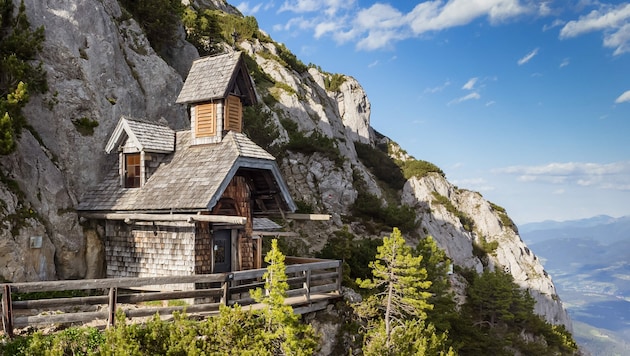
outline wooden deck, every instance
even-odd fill
[[[263,275],[267,269],[256,269],[217,274],[182,276],[113,278],[82,280],[72,280],[0,284],[0,293],[2,293],[2,324],[4,333],[12,337],[15,329],[29,326],[59,324],[82,324],[99,321],[108,326],[114,324],[116,311],[123,310],[128,318],[150,317],[156,314],[167,316],[177,311],[184,311],[188,314],[207,316],[218,313],[220,305],[232,306],[236,304],[258,310],[264,306],[257,303],[248,295],[250,290],[264,287]],[[286,257],[286,271],[289,287],[284,303],[293,306],[295,314],[303,314],[324,309],[332,300],[340,297],[342,276],[341,261]],[[24,293],[47,292],[58,292],[61,291],[90,291],[90,296],[22,300]],[[186,290],[163,290],[168,285],[187,286]],[[169,300],[178,300],[185,306],[168,306]],[[162,301],[162,306],[147,305],[144,303]]]

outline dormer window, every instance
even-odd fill
[[[121,117],[106,146],[105,150],[108,154],[117,149],[119,156],[119,166],[120,186],[124,188],[142,188],[158,166],[162,157],[166,154],[173,153],[175,146],[175,132],[167,126],[163,124],[125,117]]]
[[[141,153],[134,153],[132,154],[124,154],[125,158],[125,171],[124,188],[137,188],[141,187]]]

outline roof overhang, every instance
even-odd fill
[[[287,207],[289,212],[294,212],[297,210],[297,206],[290,195],[288,187],[282,176],[278,166],[275,161],[269,160],[263,160],[254,158],[244,157],[240,156],[234,163],[208,204],[207,209],[211,211],[223,194],[232,179],[241,168],[253,169],[267,171],[271,173],[279,190],[280,195]]]

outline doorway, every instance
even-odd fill
[[[231,230],[216,230],[213,234],[213,258],[214,264],[213,273],[222,273],[231,271]]]

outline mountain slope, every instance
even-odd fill
[[[104,167],[110,166],[114,157],[105,156],[103,148],[119,117],[126,115],[157,121],[164,119],[176,130],[189,126],[186,108],[173,104],[183,82],[182,72],[197,55],[196,48],[183,40],[183,31],[169,49],[169,64],[153,50],[140,27],[115,0],[97,0],[50,2],[46,7],[33,0],[25,0],[28,17],[34,26],[45,26],[46,38],[41,56],[49,83],[49,93],[32,97],[24,113],[37,136],[28,131],[22,133],[16,153],[0,158],[0,170],[4,178],[0,193],[7,205],[1,213],[5,224],[0,236],[1,275],[4,280],[17,281],[96,277],[102,275],[102,252],[99,237],[84,233],[74,207],[87,188],[99,181]],[[283,60],[286,50],[271,40],[241,39],[237,45],[251,58],[266,81],[256,83],[262,105],[258,114],[266,113],[279,133],[274,143],[290,147],[279,154],[279,162],[295,200],[314,211],[330,213],[334,218],[328,223],[294,223],[293,228],[299,232],[305,253],[317,252],[335,232],[347,226],[359,237],[378,237],[390,232],[392,223],[378,215],[390,208],[399,213],[411,212],[417,225],[405,234],[411,243],[428,235],[433,235],[457,266],[478,271],[495,266],[511,273],[518,284],[528,289],[537,301],[536,311],[552,323],[570,326],[570,321],[559,299],[552,281],[537,258],[521,240],[511,221],[503,209],[488,202],[478,193],[456,188],[437,172],[413,173],[399,183],[387,182],[359,157],[357,145],[362,144],[390,155],[410,168],[420,161],[406,155],[391,139],[381,136],[370,127],[370,103],[360,84],[353,78],[324,72],[313,67],[298,71]],[[368,198],[378,205],[374,216],[357,217],[357,201]],[[92,135],[81,132],[75,121],[83,118],[97,124]],[[41,236],[43,248],[35,250],[28,248],[33,236]],[[16,220],[8,219],[23,209],[31,213]],[[337,86],[329,85],[336,78]]]

